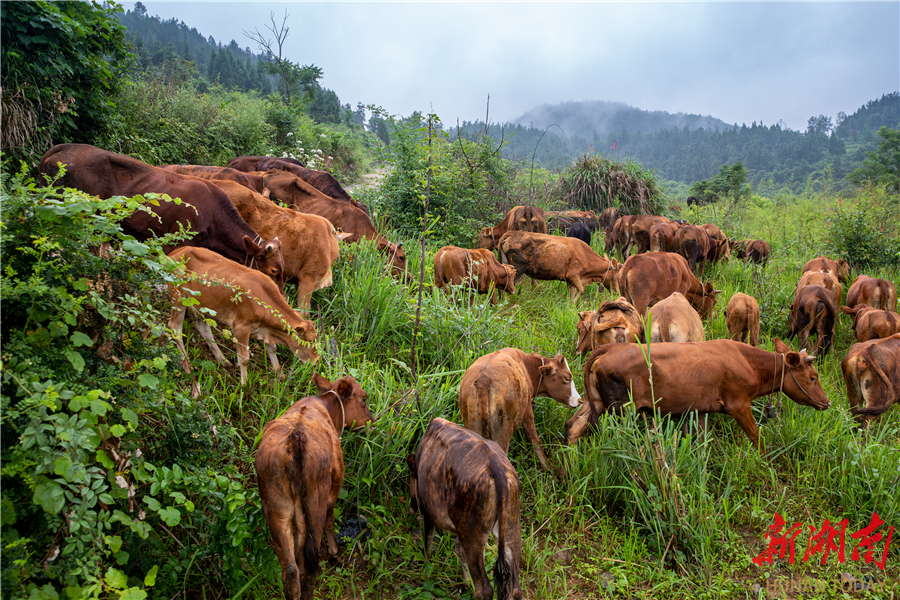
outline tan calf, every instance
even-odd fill
[[[547,234],[547,226],[542,209],[532,206],[516,206],[509,210],[500,223],[493,227],[486,227],[481,230],[478,242],[478,248],[493,250],[497,248],[500,238],[509,231],[524,231]]]
[[[581,399],[576,389],[566,359],[560,354],[551,359],[534,353],[528,354],[516,348],[506,348],[479,358],[468,368],[463,376],[459,394],[462,419],[465,427],[488,439],[495,440],[506,453],[514,431],[524,425],[526,436],[531,442],[543,469],[550,470],[548,461],[541,447],[534,421],[531,399],[541,396],[548,396],[572,408],[577,407]]]
[[[896,312],[897,306],[897,294],[894,284],[888,280],[875,278],[865,275],[858,275],[847,291],[846,305],[851,306],[861,304],[882,310]]]
[[[490,250],[482,249],[469,250],[453,246],[444,246],[436,252],[434,261],[435,287],[449,292],[449,285],[466,285],[481,294],[491,293],[491,302],[496,305],[498,293],[506,292],[511,294],[515,293],[515,268],[498,262]]]
[[[319,393],[297,401],[280,417],[266,424],[255,459],[255,466],[260,498],[272,545],[281,565],[281,579],[287,600],[312,600],[319,566],[320,543],[324,531],[326,542],[326,552],[331,557],[337,557],[338,548],[334,530],[334,508],[343,482],[344,468],[340,437],[345,428],[361,429],[375,420],[366,404],[367,394],[352,377],[347,376],[332,383],[316,373],[314,381]]]
[[[682,294],[674,291],[669,297],[659,302],[650,308],[651,322],[650,338],[652,343],[667,342],[704,342],[704,333],[702,321],[699,315]]]
[[[751,296],[739,292],[734,294],[727,304],[724,314],[729,332],[732,340],[747,343],[755,347],[759,346],[760,326],[760,310],[757,301]]]
[[[200,303],[189,310],[197,316],[195,327],[205,340],[219,363],[231,368],[231,363],[226,359],[215,343],[210,326],[203,320],[210,315],[197,313],[197,307],[215,310],[214,321],[231,329],[236,341],[241,384],[246,384],[250,337],[263,341],[274,371],[280,374],[280,366],[275,353],[276,344],[286,345],[303,361],[317,361],[318,355],[315,347],[316,333],[314,324],[304,319],[290,307],[271,280],[257,271],[250,269],[203,248],[183,247],[170,253],[169,257],[174,260],[186,259],[186,268],[190,273],[206,277],[207,283],[194,278],[177,285],[169,284],[174,301],[173,311],[168,325],[174,333],[176,344],[183,354],[183,366],[186,372],[191,373],[181,332],[185,315],[188,309],[181,300],[194,298]],[[199,388],[195,387],[194,392],[199,394]]]
[[[857,305],[853,307],[842,306],[841,311],[852,316],[852,328],[855,333],[858,342],[863,342],[875,339],[883,339],[900,332],[900,316],[896,313],[877,309],[862,305]]]

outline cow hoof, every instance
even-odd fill
[[[766,418],[772,420],[776,419],[778,416],[778,411],[774,405],[767,405],[764,410]]]

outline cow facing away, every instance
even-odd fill
[[[842,306],[840,311],[852,317],[852,328],[859,343],[875,339],[883,339],[900,332],[900,316],[896,313],[877,309],[863,305],[857,305],[853,307]]]
[[[847,292],[846,303],[849,307],[861,304],[882,310],[896,312],[897,306],[897,295],[895,285],[888,280],[875,278],[865,275],[859,275],[854,280]]]
[[[499,240],[506,233],[510,231],[524,231],[547,234],[547,225],[543,215],[543,210],[538,207],[530,206],[516,206],[509,210],[500,223],[493,227],[486,227],[481,230],[478,242],[478,248],[493,250],[498,247]]]
[[[843,288],[836,276],[828,272],[812,271],[802,273],[795,290],[795,294],[803,287],[810,285],[820,285],[830,291],[834,296],[835,306],[839,306],[841,303]]]
[[[498,544],[497,559],[492,572],[498,600],[518,600],[523,597],[518,575],[521,550],[521,533],[519,503],[519,478],[504,452],[496,442],[484,438],[445,419],[436,418],[428,426],[416,454],[407,457],[410,477],[410,507],[412,512],[421,512],[423,519],[422,538],[426,558],[430,558],[430,546],[436,528],[453,533],[456,537],[454,548],[462,566],[464,581],[472,581],[476,600],[490,600],[494,593],[486,572],[484,554],[489,535],[493,532]]]
[[[116,195],[128,197],[149,193],[168,194],[172,199],[181,198],[182,203],[160,201],[158,206],[150,206],[151,212],[140,210],[121,222],[123,231],[141,241],[180,231],[182,227],[189,227],[195,234],[174,247],[194,246],[207,248],[237,263],[253,266],[273,280],[280,291],[284,292],[283,261],[280,242],[276,239],[265,240],[244,221],[223,192],[209,181],[182,175],[152,166],[133,158],[84,144],[60,144],[47,151],[41,161],[41,172],[52,177],[58,173],[57,162],[66,165],[66,173],[57,183],[106,199]]]
[[[648,307],[668,297],[675,291],[682,293],[702,318],[707,318],[715,304],[717,295],[722,290],[715,290],[711,282],[703,284],[693,275],[685,258],[675,253],[655,252],[630,256],[623,265],[618,276],[618,284],[625,297],[635,308],[641,316],[645,315]]]
[[[727,327],[732,340],[747,343],[755,348],[759,345],[760,327],[760,309],[757,301],[751,296],[739,292],[734,294],[728,303],[724,312]]]
[[[367,406],[367,395],[353,377],[346,376],[332,383],[316,373],[313,380],[319,395],[305,397],[297,401],[280,417],[266,424],[255,459],[255,468],[263,511],[273,547],[281,565],[281,579],[287,600],[312,600],[319,565],[320,543],[324,531],[326,552],[331,557],[337,557],[338,548],[334,530],[334,508],[343,482],[344,466],[340,437],[345,428],[363,428],[375,420]]]
[[[590,246],[591,238],[591,232],[587,225],[580,223],[576,223],[571,226],[566,233],[566,237],[578,239]]]
[[[702,342],[704,338],[703,325],[699,315],[681,293],[673,292],[669,297],[659,302],[650,308],[651,322],[649,335],[651,343],[670,342]]]
[[[811,272],[821,272],[833,274],[841,283],[848,283],[851,271],[850,265],[844,259],[833,260],[820,255],[804,264],[800,274]]]
[[[516,268],[517,278],[527,275],[537,280],[561,280],[567,283],[571,299],[574,303],[584,294],[584,286],[594,282],[600,282],[609,289],[614,289],[619,266],[615,259],[611,261],[598,255],[585,243],[576,239],[529,232],[513,231],[506,234],[499,240],[500,262],[510,264]]]
[[[706,230],[701,227],[690,225],[683,225],[675,232],[673,240],[674,252],[684,257],[688,262],[692,272],[697,273],[697,268],[699,265],[699,272],[701,277],[705,267],[712,243],[711,239]]]
[[[737,258],[757,264],[767,264],[769,258],[770,250],[769,244],[763,240],[744,239],[746,240],[728,242],[731,246],[731,250]]]
[[[246,384],[250,337],[263,341],[274,371],[280,374],[280,366],[275,351],[276,344],[287,345],[303,362],[314,362],[319,358],[315,347],[316,333],[314,324],[304,319],[291,308],[272,282],[261,273],[239,265],[205,248],[183,247],[170,253],[169,257],[177,262],[184,257],[187,272],[204,277],[206,281],[193,277],[178,285],[170,284],[170,292],[174,298],[173,311],[168,324],[175,335],[175,342],[183,356],[183,366],[186,372],[191,373],[181,332],[185,315],[189,308],[181,302],[181,297],[192,297],[199,301],[198,308],[207,308],[215,311],[214,320],[232,330],[236,342],[241,384]],[[210,327],[204,320],[207,315],[200,315],[191,307],[192,314],[197,314],[195,328],[207,342],[217,361],[227,367],[232,366],[216,345]],[[200,393],[195,385],[194,393]]]
[[[516,429],[523,425],[527,437],[531,442],[542,468],[549,471],[549,463],[542,449],[535,425],[531,399],[541,396],[548,396],[572,408],[577,407],[581,399],[576,389],[566,359],[560,354],[551,359],[534,353],[528,354],[516,348],[505,348],[477,359],[466,371],[461,381],[459,396],[462,419],[464,426],[487,439],[495,440],[504,452],[508,452],[510,442]]]
[[[865,342],[854,344],[841,363],[841,367],[852,412],[860,424],[865,427],[872,420],[890,409],[900,398],[900,334],[896,334],[884,339],[876,339]]]
[[[759,431],[754,419],[751,407],[752,400],[779,390],[799,404],[821,410],[827,409],[830,405],[813,366],[814,358],[804,351],[794,352],[776,337],[774,353],[729,340],[716,340],[698,343],[680,344],[669,343],[651,344],[646,347],[633,344],[606,345],[594,351],[585,363],[585,403],[590,405],[586,419],[596,425],[598,415],[611,410],[619,413],[633,399],[635,410],[659,410],[661,414],[679,416],[688,413],[724,413],[733,417],[755,447],[762,451],[759,441]],[[652,397],[647,362],[647,352],[652,366]],[[575,423],[570,419],[567,429]]]
[[[491,294],[491,304],[496,304],[498,294],[502,292],[514,294],[516,272],[513,266],[500,264],[491,251],[484,249],[469,250],[453,246],[444,246],[435,254],[434,263],[435,287],[449,292],[449,285],[467,285],[481,294]]]
[[[634,307],[623,296],[613,300],[606,300],[602,302],[594,313],[590,326],[589,338],[591,351],[605,344],[622,343],[636,343],[644,340],[644,331],[643,320]]]
[[[837,309],[833,293],[820,285],[808,285],[797,290],[790,312],[790,324],[789,335],[797,337],[800,348],[806,348],[811,334],[816,334],[816,344],[814,350],[815,355],[824,354],[833,346],[837,313]]]

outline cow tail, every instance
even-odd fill
[[[303,559],[304,565],[303,578],[312,578],[318,573],[319,565],[319,545],[313,534],[312,520],[309,503],[309,494],[305,472],[305,456],[307,452],[307,441],[301,429],[297,427],[291,434],[289,442],[292,461],[291,486],[293,494],[299,501],[306,530],[306,538],[303,543]]]
[[[489,463],[489,471],[494,481],[495,486],[498,528],[498,553],[494,568],[494,586],[496,590],[498,600],[511,599],[513,595],[514,582],[513,577],[513,566],[507,553],[506,541],[507,531],[509,524],[509,486],[506,471],[496,459],[492,459]]]

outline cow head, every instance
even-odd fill
[[[851,272],[851,268],[849,264],[845,260],[841,259],[837,261],[838,267],[838,272],[837,277],[841,282],[846,283],[850,281]]]
[[[301,323],[293,328],[293,332],[296,337],[300,339],[304,343],[297,343],[293,336],[288,337],[287,343],[289,347],[302,362],[316,362],[318,359],[318,353],[316,347],[317,335],[314,323],[310,321],[301,320]]]
[[[479,235],[478,244],[477,248],[492,250],[495,248],[495,241],[493,233],[494,227],[483,227]]]
[[[511,294],[515,294],[516,290],[515,288],[516,270],[514,266],[506,264],[501,264],[504,273],[505,274],[498,279],[497,286],[499,290]]]
[[[580,438],[589,433],[592,427],[597,425],[598,418],[589,401],[585,401],[574,415],[566,421],[564,435],[567,444],[571,446],[575,444]]]
[[[723,260],[730,261],[731,255],[731,245],[728,239],[726,238],[718,241],[716,254],[717,260]]]
[[[315,373],[313,380],[318,390],[318,395],[324,399],[332,398],[336,396],[342,406],[343,423],[336,423],[336,429],[340,431],[339,424],[343,428],[358,430],[366,428],[370,423],[374,423],[376,419],[369,410],[367,404],[367,394],[353,377],[348,375],[332,383],[317,373]]]
[[[581,398],[575,387],[572,375],[566,360],[562,354],[557,354],[553,359],[542,358],[543,365],[539,367],[540,379],[539,387],[535,392],[535,397],[541,395],[548,396],[570,407],[577,407],[581,402]]]
[[[700,294],[691,294],[689,300],[691,304],[702,318],[707,319],[712,312],[717,300],[717,294],[722,293],[722,290],[716,290],[711,282],[702,285],[702,290]]]
[[[615,300],[608,300],[601,303],[590,326],[591,349],[596,349],[604,344],[623,343],[636,343],[638,337],[642,336],[643,332],[642,322],[635,308],[623,296]]]
[[[591,325],[596,311],[583,311],[578,313],[579,320],[576,325],[577,336],[576,345],[576,352],[582,354],[586,354],[590,352],[592,348],[591,339]]]
[[[393,275],[408,283],[413,283],[413,278],[409,275],[407,265],[407,258],[403,249],[403,243],[394,244],[379,235],[377,244],[380,251],[387,257],[390,262],[392,275]]]
[[[807,354],[805,350],[794,352],[783,342],[779,338],[775,338],[775,352],[782,355],[787,371],[783,374],[781,390],[793,400],[799,404],[812,407],[818,410],[824,410],[830,407],[830,403],[820,383],[818,374],[813,365],[815,357]],[[773,380],[781,375],[781,370],[776,367],[776,372]]]
[[[283,273],[284,267],[284,263],[281,243],[277,237],[271,241],[262,240],[258,246],[249,236],[243,236],[243,242],[248,256],[251,260],[251,265],[255,260],[255,265],[258,270],[272,279],[276,284],[280,292],[284,295],[284,278]]]

